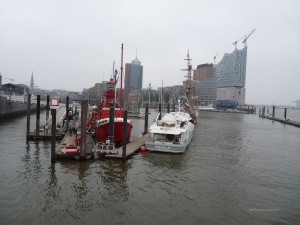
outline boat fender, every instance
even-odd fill
[[[146,149],[145,146],[141,146],[140,149],[141,152],[145,152]]]

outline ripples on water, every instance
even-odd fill
[[[201,112],[199,122],[188,150],[183,155],[175,155],[147,153],[140,153],[125,162],[112,160],[101,160],[80,162],[76,161],[59,161],[52,166],[50,162],[50,142],[31,142],[26,147],[25,138],[26,117],[0,122],[0,200],[0,217],[3,224],[300,224],[300,188],[299,163],[300,129],[267,120],[260,119],[255,115],[232,114]],[[143,128],[143,120],[138,120],[134,122],[135,130],[132,135],[137,137]]]

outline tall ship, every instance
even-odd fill
[[[119,103],[116,102],[116,77],[110,79],[106,84],[105,98],[101,101],[99,105],[93,110],[90,116],[87,121],[87,127],[94,131],[98,144],[98,145],[102,143],[107,144],[112,144],[117,147],[122,145],[123,141],[124,133],[126,136],[126,143],[130,142],[131,133],[132,127],[132,120],[127,120],[126,129],[125,134],[123,130],[124,122],[124,111],[122,103],[122,96],[123,62],[123,45],[122,43],[121,66],[121,76],[120,80],[121,84],[119,97]],[[110,126],[110,110],[111,104],[113,104],[113,118],[113,126]]]

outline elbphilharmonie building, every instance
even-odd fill
[[[236,49],[231,53],[230,54],[226,53],[225,54],[221,60],[216,66],[216,70],[217,82],[218,88],[233,87],[245,87],[246,72],[247,52],[247,47],[244,48],[240,50]]]
[[[214,104],[216,100],[235,100],[238,105],[245,105],[245,87],[246,75],[247,53],[247,45],[244,48],[240,50],[236,48],[232,53],[226,53],[218,64],[206,64],[198,65],[196,70],[194,70],[194,78],[195,90],[197,94],[197,105],[207,105]]]
[[[246,75],[247,53],[247,46],[240,50],[236,49],[230,54],[226,53],[221,60],[215,67],[217,83],[217,93],[216,100],[237,100],[238,105],[245,105],[245,87]]]

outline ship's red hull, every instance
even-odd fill
[[[95,132],[97,139],[98,142],[106,142],[107,139],[108,141],[109,131],[109,123],[105,123],[95,127]],[[115,121],[114,126],[114,144],[115,142],[116,146],[119,146],[123,144],[123,138],[124,134],[123,127],[123,121]],[[126,140],[128,144],[130,141],[132,126],[132,124],[128,122],[127,121],[126,132]]]

